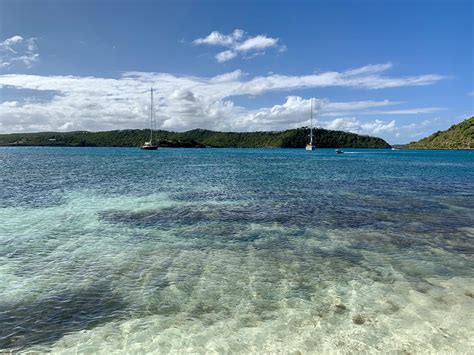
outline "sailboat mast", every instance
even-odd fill
[[[154,111],[153,102],[153,88],[151,88],[151,97],[150,114],[150,142],[152,145],[153,135],[153,109]]]
[[[311,98],[311,114],[310,118],[311,116],[310,131],[310,144],[313,145],[313,98]]]

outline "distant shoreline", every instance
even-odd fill
[[[85,146],[63,145],[0,145],[0,148],[12,147],[15,148],[35,147],[54,148],[109,148],[140,149],[140,146]],[[303,149],[305,148],[293,147],[242,147],[236,146],[216,147],[212,146],[194,147],[178,146],[174,147],[166,146],[159,146],[158,144],[159,149]],[[344,149],[371,149],[388,150],[392,150],[389,148],[363,147],[345,147]],[[316,147],[315,150],[322,149],[336,149],[341,147]],[[397,149],[400,150],[415,150],[413,149]]]
[[[220,148],[304,148],[308,142],[309,128],[303,127],[301,128],[275,132],[271,131],[247,132],[222,132],[199,129],[183,132],[175,132],[156,130],[153,135],[154,143],[161,147],[186,148],[203,148],[207,147]],[[96,132],[79,131],[75,132],[56,132],[22,133],[0,134],[0,146],[47,146],[52,147],[56,146],[89,147],[140,147],[145,142],[150,140],[150,130],[123,130]],[[389,149],[393,147],[381,138],[340,131],[336,131],[321,129],[313,129],[313,138],[317,147],[322,148],[378,148]]]
[[[0,148],[11,147],[33,147],[56,148],[125,148],[129,149],[131,148],[140,149],[140,146],[91,146],[69,145],[32,145],[22,144],[24,145],[16,144],[12,144],[10,145],[0,145]],[[198,147],[176,146],[159,146],[159,149],[166,149],[170,148],[183,149],[248,149],[303,149],[298,147],[250,147],[228,146],[224,147],[206,146]],[[417,150],[424,151],[422,150],[431,151],[437,150],[442,151],[474,151],[474,148],[417,148],[401,147],[394,150],[406,150],[412,151]],[[343,149],[378,149],[385,150],[390,148],[362,147],[346,147]],[[321,149],[335,149],[339,147],[316,147],[316,150]]]
[[[455,150],[456,151],[470,151],[474,150],[474,148],[419,148],[403,147],[405,148],[400,148],[400,150],[436,150],[451,151]]]

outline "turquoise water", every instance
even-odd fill
[[[163,149],[153,152],[122,148],[0,148],[0,350],[64,353],[174,352],[221,353],[282,352],[287,353],[377,351],[416,352],[474,352],[474,249],[474,152],[362,150],[348,150],[348,154],[336,155],[333,150],[251,149]]]

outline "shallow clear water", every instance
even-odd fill
[[[0,148],[0,349],[62,353],[163,352],[302,352],[327,351],[474,352],[474,178],[474,152],[354,150],[349,154],[335,155],[334,150],[248,149],[163,149],[152,153],[135,149],[95,148]]]

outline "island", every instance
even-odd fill
[[[455,150],[464,149],[474,149],[474,116],[473,116],[458,124],[451,126],[448,130],[435,132],[430,136],[415,142],[412,142],[404,146],[405,149],[451,149]]]
[[[160,147],[176,147],[201,148],[205,147],[222,148],[304,148],[308,140],[309,128],[303,126],[302,128],[271,132],[267,131],[253,132],[222,132],[200,129],[196,129],[184,132],[176,132],[161,130],[154,131],[154,138]],[[124,130],[93,132],[86,131],[66,132],[15,133],[7,134],[0,134],[0,146],[60,146],[83,147],[138,147],[149,139],[150,130],[130,129]],[[352,133],[321,129],[313,129],[314,141],[318,148],[378,148],[387,149],[391,147],[387,142],[380,138]]]

